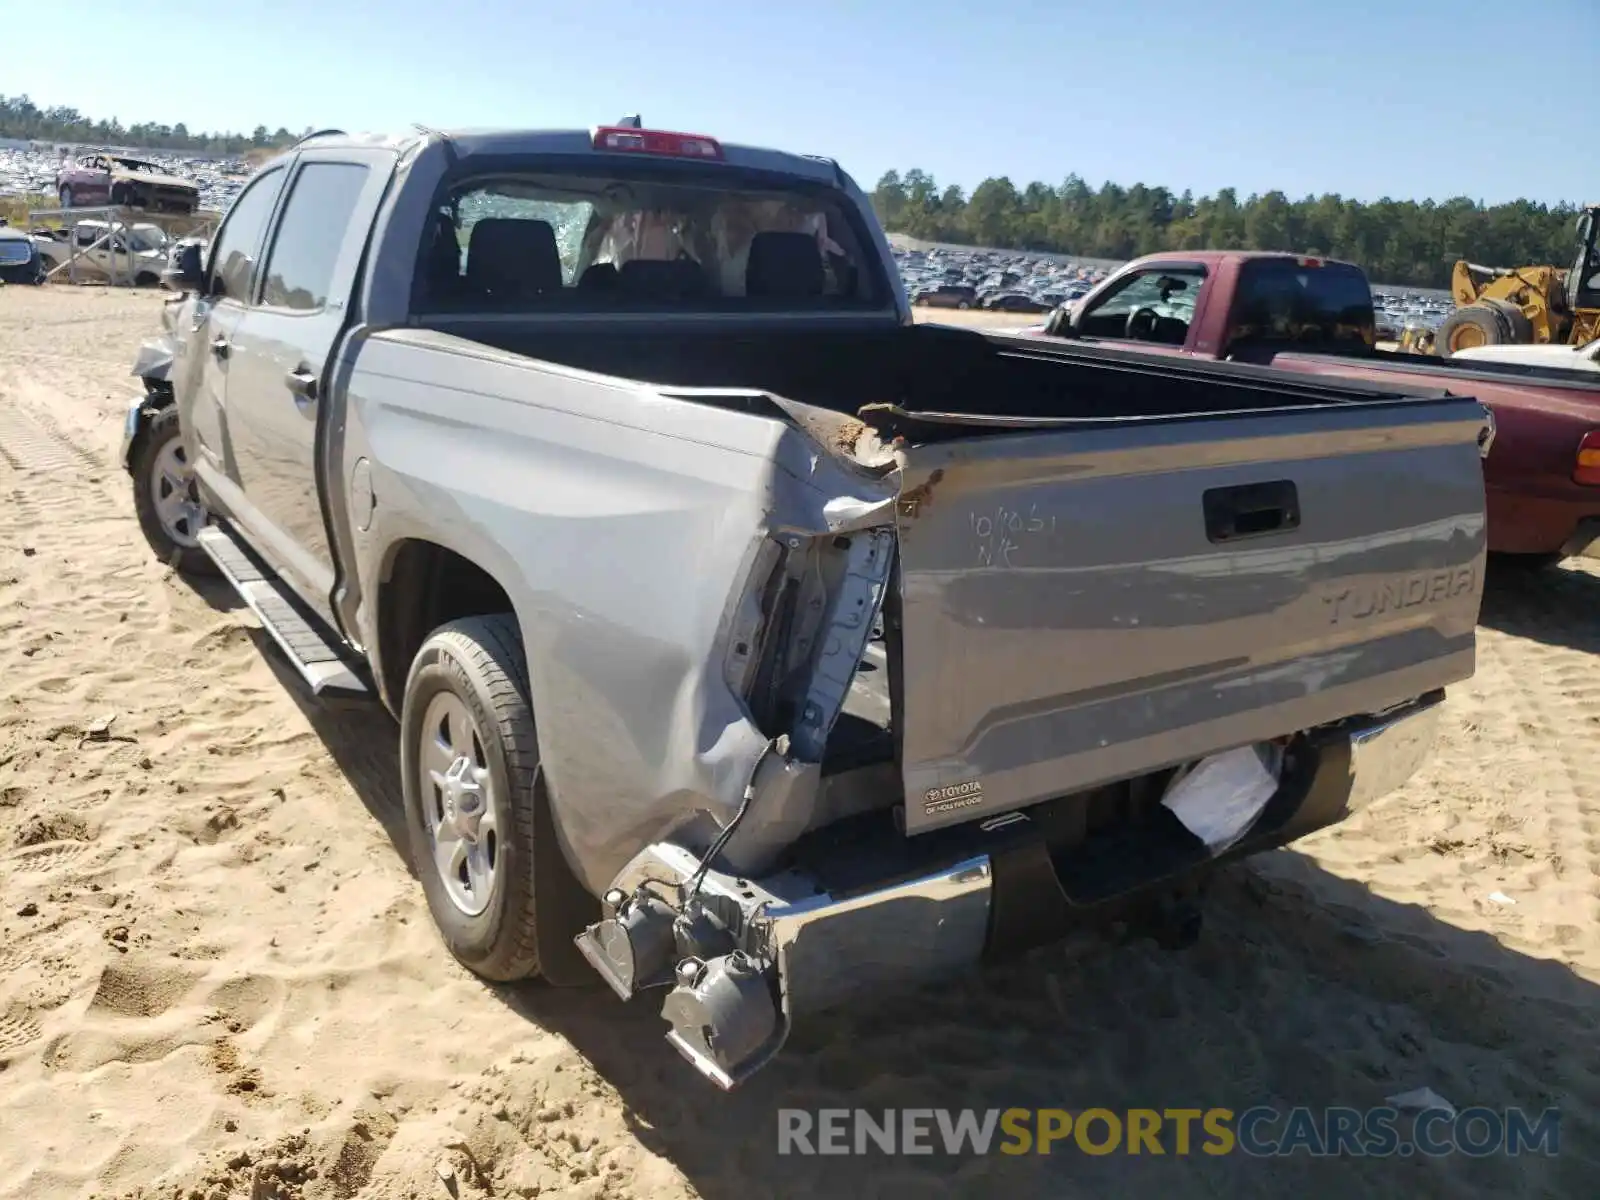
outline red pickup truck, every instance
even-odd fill
[[[1592,373],[1521,364],[1443,359],[1379,351],[1369,282],[1359,267],[1327,259],[1278,253],[1226,251],[1184,251],[1150,255],[1127,264],[1070,308],[1059,309],[1042,325],[1022,330],[1024,334],[1078,339],[1145,352],[1253,363],[1291,372],[1340,376],[1435,389],[1475,398],[1493,411],[1497,432],[1485,464],[1489,549],[1533,566],[1583,552],[1600,539],[1600,380]]]

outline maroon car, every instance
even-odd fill
[[[1125,265],[1070,309],[1059,309],[1043,324],[1021,332],[1066,337],[1153,353],[1252,363],[1298,373],[1340,376],[1392,385],[1437,389],[1475,398],[1493,411],[1498,430],[1485,463],[1489,549],[1534,565],[1600,548],[1600,382],[1593,373],[1519,364],[1442,358],[1378,351],[1371,289],[1363,272],[1354,265],[1311,256],[1245,251],[1174,251],[1147,256]]]
[[[56,180],[57,193],[62,208],[93,206],[121,206],[163,213],[190,214],[197,209],[200,197],[199,189],[193,182],[165,172],[153,163],[101,151],[83,154],[57,171]]]

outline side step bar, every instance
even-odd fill
[[[315,696],[328,699],[362,699],[372,697],[372,689],[339,647],[336,637],[319,621],[305,613],[286,584],[254,555],[227,524],[212,524],[201,531],[197,542],[284,652]]]

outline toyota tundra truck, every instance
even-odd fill
[[[631,123],[583,131],[310,137],[266,165],[241,192],[210,245],[177,252],[161,334],[140,352],[146,393],[128,408],[124,455],[144,536],[161,560],[227,580],[317,696],[377,699],[395,715],[409,850],[445,946],[485,979],[603,980],[622,997],[660,988],[670,1043],[717,1085],[733,1087],[776,1055],[796,1021],[878,989],[904,986],[1109,923],[1180,945],[1195,934],[1204,882],[1220,866],[1330,826],[1408,780],[1428,752],[1445,688],[1472,675],[1486,543],[1481,454],[1493,439],[1483,407],[1443,392],[1289,376],[1256,366],[1171,360],[914,324],[885,237],[860,189],[835,163]]]

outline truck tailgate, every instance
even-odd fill
[[[1402,702],[1472,675],[1485,554],[1484,496],[1479,448],[1485,412],[1474,400],[1428,399],[1156,420],[995,422],[960,416],[909,415],[899,508],[902,685],[900,732],[908,834],[989,815]]]

